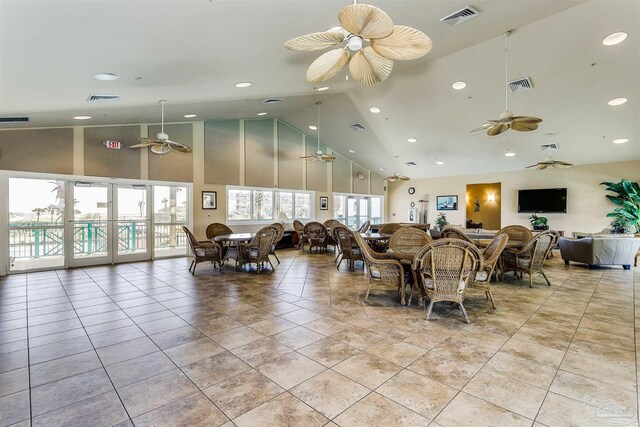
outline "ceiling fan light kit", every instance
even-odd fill
[[[181,153],[191,153],[192,149],[186,145],[170,140],[169,135],[164,132],[164,106],[167,100],[160,100],[161,108],[161,131],[157,134],[155,139],[141,137],[138,144],[130,146],[129,148],[145,148],[150,147],[150,151],[155,154],[162,155],[173,151]]]
[[[316,83],[330,79],[337,74],[348,64],[351,76],[360,84],[369,86],[379,84],[388,78],[393,68],[393,60],[410,60],[417,59],[427,54],[432,48],[432,42],[426,34],[414,28],[401,25],[394,25],[390,17],[383,11],[377,7],[365,4],[357,4],[354,0],[354,4],[342,8],[339,12],[338,17],[341,27],[335,27],[327,31],[308,34],[287,41],[284,45],[288,49],[296,51],[314,51],[324,49],[346,41],[345,46],[328,51],[316,59],[308,69],[306,77],[309,82]]]

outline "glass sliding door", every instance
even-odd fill
[[[115,245],[114,262],[145,260],[151,258],[149,229],[150,223],[149,207],[147,201],[148,189],[146,185],[114,185],[114,239]]]
[[[19,178],[8,178],[9,207],[9,272],[19,271],[63,267],[65,262],[64,245],[65,182],[56,180]]]
[[[69,261],[69,266],[81,266],[113,262],[110,249],[112,245],[112,218],[111,211],[112,201],[111,186],[105,183],[73,182],[68,184],[74,206],[70,210],[69,233],[72,238],[73,245]]]
[[[350,195],[336,194],[334,197],[334,217],[352,229],[357,229],[368,220],[373,224],[381,224],[383,215],[383,198],[378,196],[368,196]]]
[[[188,188],[177,186],[154,186],[153,191],[154,247],[154,251],[155,257],[164,257],[185,255],[187,248],[186,236],[181,227],[187,225],[188,219]]]

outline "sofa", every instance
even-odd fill
[[[595,266],[622,265],[624,269],[628,270],[640,248],[640,239],[631,235],[592,235],[592,236],[576,239],[561,238],[559,242],[561,256],[567,265],[571,261],[586,264],[591,268]]]

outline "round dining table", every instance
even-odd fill
[[[255,233],[232,233],[230,234],[225,234],[216,236],[212,239],[216,242],[227,242],[234,243],[247,242],[251,240],[255,235]]]
[[[367,241],[377,241],[389,239],[392,236],[389,234],[380,233],[368,232],[360,232],[360,234],[366,242]]]
[[[485,248],[489,246],[493,241],[493,239],[472,239],[472,242],[479,248]],[[514,242],[508,241],[506,246],[505,249],[510,250],[517,250],[522,248],[524,243],[520,242]]]

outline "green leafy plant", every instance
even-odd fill
[[[630,228],[628,220],[625,218],[620,216],[616,216],[610,224],[611,232],[614,234],[624,234],[629,232]]]
[[[635,228],[636,233],[640,233],[640,185],[636,182],[632,182],[623,178],[620,183],[604,182],[600,184],[605,186],[607,191],[615,192],[615,195],[606,194],[606,197],[617,206],[612,213],[607,214],[607,217],[614,218],[621,218],[626,220],[628,226]]]
[[[445,226],[449,224],[447,220],[446,215],[444,212],[440,212],[437,217],[435,222],[436,228],[437,230],[442,231]]]
[[[534,230],[546,230],[549,228],[548,223],[548,219],[545,217],[539,217],[534,213],[529,217],[530,223],[531,225]]]

